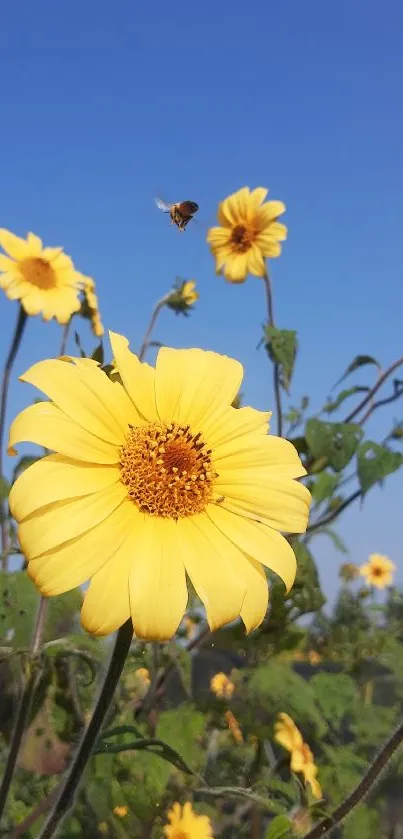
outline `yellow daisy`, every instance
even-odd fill
[[[60,324],[66,324],[74,313],[80,309],[79,292],[81,288],[81,275],[75,271],[73,263],[60,247],[43,247],[41,239],[32,233],[28,233],[27,240],[23,239],[4,229],[0,229],[0,246],[7,255],[0,254],[0,285],[10,300],[19,300],[26,313],[31,316],[41,314],[46,322],[54,317]]]
[[[225,673],[219,672],[211,679],[210,683],[210,687],[212,691],[217,697],[221,698],[230,699],[234,693],[235,687],[234,683],[230,679]]]
[[[361,575],[365,578],[367,585],[382,589],[392,584],[393,580],[393,574],[396,569],[396,565],[385,556],[374,553],[369,556],[368,562],[360,566],[359,571]]]
[[[269,414],[246,407],[234,409],[231,404],[242,380],[243,366],[232,358],[197,349],[181,350],[160,348],[155,369],[139,360],[129,349],[127,338],[110,332],[113,356],[121,380],[112,382],[93,359],[47,360],[32,366],[20,379],[41,389],[50,400],[28,406],[12,423],[9,439],[10,454],[21,440],[55,451],[23,471],[11,489],[9,504],[18,526],[20,545],[28,561],[28,573],[44,596],[58,595],[91,579],[82,610],[82,623],[91,634],[104,635],[116,630],[131,616],[137,637],[164,641],[174,635],[188,605],[187,574],[205,606],[209,625],[213,630],[241,616],[248,632],[261,624],[267,610],[268,594],[264,565],[280,576],[289,590],[295,578],[296,562],[292,548],[279,531],[305,532],[310,504],[310,492],[297,479],[306,473],[291,442],[267,434]]]
[[[190,802],[186,802],[183,807],[177,802],[173,804],[173,808],[167,814],[169,823],[163,829],[164,834],[167,839],[214,839],[212,831],[212,826],[209,817],[196,815],[193,810]]]
[[[290,716],[285,713],[281,713],[278,720],[275,725],[275,740],[287,750],[291,755],[290,765],[293,772],[300,773],[304,776],[305,783],[308,783],[311,787],[313,797],[318,800],[322,798],[322,791],[319,783],[316,777],[318,773],[318,769],[315,763],[311,749],[304,741],[301,733]]]
[[[281,250],[280,242],[287,238],[287,227],[276,219],[285,212],[285,205],[280,201],[270,201],[263,203],[268,193],[267,189],[260,187],[251,191],[246,186],[228,197],[219,205],[218,220],[221,226],[210,228],[207,239],[216,262],[216,273],[223,274],[229,282],[243,282],[249,273],[262,278],[265,273],[265,258],[279,257]]]

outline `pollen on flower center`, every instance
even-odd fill
[[[121,453],[121,480],[128,488],[129,496],[142,512],[155,516],[177,518],[191,515],[202,511],[210,500],[212,492],[212,481],[216,475],[212,467],[211,452],[206,446],[199,433],[193,435],[187,426],[183,427],[174,422],[168,425],[157,422],[138,427],[132,427]]]
[[[255,237],[254,231],[249,228],[249,229],[242,225],[236,225],[232,231],[231,238],[231,242],[234,246],[237,251],[242,253],[248,250],[253,242]]]
[[[28,258],[20,262],[20,270],[25,280],[38,288],[44,290],[55,288],[57,284],[55,271],[49,262],[41,258]]]

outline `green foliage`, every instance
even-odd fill
[[[285,815],[277,815],[271,822],[265,833],[265,839],[287,839],[293,834],[292,827],[292,823],[289,818]]]
[[[349,816],[346,820],[343,826],[343,839],[370,839],[381,836],[380,827],[380,815],[373,809],[364,804],[360,804]]]
[[[204,714],[194,708],[190,705],[179,708],[165,711],[160,715],[156,731],[156,736],[179,752],[187,763],[195,769],[199,767],[203,759],[198,743],[204,731],[206,722]]]
[[[345,389],[338,394],[336,398],[327,402],[323,407],[323,411],[328,414],[332,413],[339,408],[342,403],[348,398],[355,394],[369,391],[369,387],[365,386],[354,386],[348,389]]]
[[[335,386],[339,385],[344,380],[352,373],[358,369],[364,366],[373,365],[380,369],[379,363],[376,359],[369,355],[357,355],[353,360],[348,366],[342,376],[338,381]]]
[[[324,717],[332,728],[339,728],[343,720],[346,716],[350,716],[358,701],[358,693],[357,688],[352,678],[343,673],[337,674],[329,674],[323,672],[313,676],[310,683],[313,690],[316,701]]]
[[[339,476],[326,471],[323,471],[318,475],[313,484],[311,491],[313,498],[318,504],[332,496],[338,485],[339,481]]]
[[[293,330],[281,330],[269,325],[265,328],[266,348],[270,357],[275,363],[279,365],[280,382],[284,390],[288,393],[294,368],[297,351],[297,333]]]
[[[314,458],[325,458],[330,467],[336,472],[340,472],[345,468],[352,458],[363,435],[363,431],[360,426],[352,423],[335,423],[323,422],[317,419],[313,418],[306,423],[305,435],[311,452]]]
[[[393,452],[385,446],[382,446],[372,441],[366,441],[359,446],[357,450],[357,472],[363,494],[374,484],[381,481],[388,475],[396,471],[403,463],[403,455],[397,452]]]
[[[273,660],[267,664],[258,668],[250,673],[247,683],[243,690],[246,704],[245,715],[249,716],[251,724],[258,724],[265,736],[272,735],[272,724],[280,712],[286,712],[302,726],[308,729],[315,728],[320,733],[326,729],[321,715],[316,705],[314,693],[310,684],[296,673],[291,670],[287,664]]]

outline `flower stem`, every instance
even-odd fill
[[[138,355],[139,360],[142,361],[149,346],[150,342],[151,335],[153,331],[158,317],[160,312],[166,303],[169,295],[165,296],[158,301],[153,310],[150,321],[145,333]]]
[[[35,660],[39,651],[45,623],[47,603],[46,599],[41,597],[34,631],[32,639],[30,652],[31,660],[29,664],[28,677],[23,692],[18,710],[17,717],[11,741],[2,783],[0,789],[0,818],[4,810],[16,765],[22,740],[30,713],[36,685],[37,684],[38,668]]]
[[[360,802],[368,793],[378,778],[388,762],[396,750],[403,743],[403,719],[390,737],[386,742],[377,756],[369,767],[365,775],[348,797],[333,811],[333,813],[326,817],[304,836],[303,839],[320,839],[336,827]]]
[[[6,413],[8,396],[9,384],[12,367],[20,345],[27,319],[27,314],[20,304],[17,321],[13,337],[9,352],[4,367],[2,379],[0,405],[0,478],[3,478],[3,447]],[[2,559],[2,567],[3,571],[7,571],[8,565],[8,549],[9,545],[7,521],[6,506],[3,500],[1,500],[0,516],[1,522],[1,539],[2,547],[1,551]]]
[[[133,635],[132,620],[128,620],[118,631],[115,645],[99,696],[90,721],[84,733],[82,740],[68,774],[59,794],[52,811],[38,839],[50,839],[55,833],[60,823],[71,806],[76,791],[109,708],[129,651]]]
[[[274,392],[276,405],[277,421],[277,435],[282,437],[282,416],[281,395],[280,386],[279,365],[275,362],[273,362],[274,380]],[[275,327],[274,319],[273,300],[272,286],[267,267],[263,277],[263,281],[265,289],[267,309],[268,321],[269,326]]]
[[[68,339],[72,320],[72,316],[67,323],[63,326],[62,331],[62,335],[59,353],[59,357],[65,355]]]

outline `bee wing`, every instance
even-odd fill
[[[172,204],[166,204],[161,198],[157,197],[156,196],[155,200],[157,207],[164,212],[169,212],[171,208]]]

